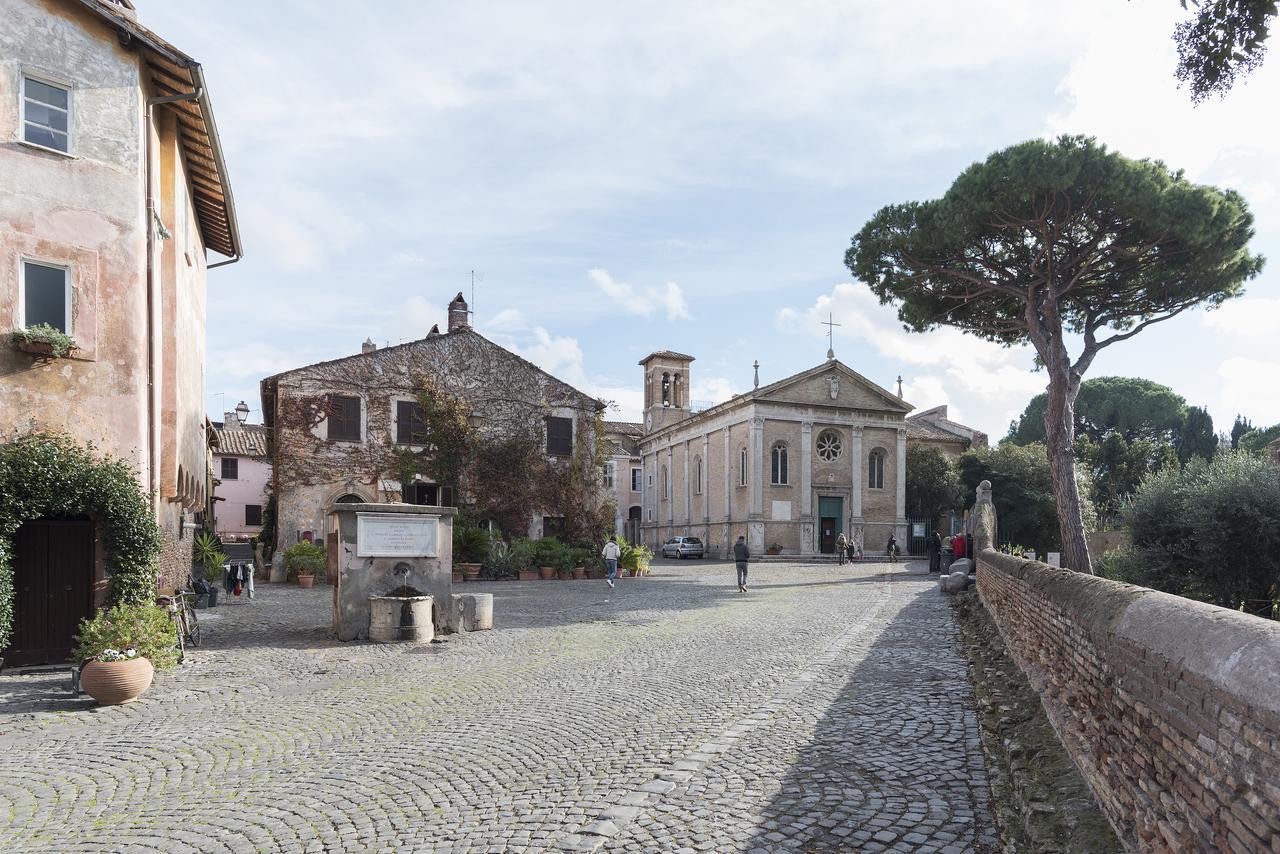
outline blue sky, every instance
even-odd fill
[[[243,262],[210,273],[207,389],[214,417],[243,398],[258,409],[257,381],[270,373],[356,352],[366,336],[381,344],[421,338],[477,270],[477,329],[583,389],[619,404],[614,417],[638,417],[640,357],[663,347],[693,354],[693,398],[711,403],[750,386],[754,359],[767,383],[824,359],[826,313],[841,323],[834,345],[840,359],[887,388],[901,374],[909,401],[923,407],[949,402],[958,417],[997,436],[1044,382],[1025,351],[1000,349],[950,331],[911,336],[849,276],[842,259],[850,238],[881,205],[940,195],[964,166],[1007,144],[1065,132],[1093,134],[1129,156],[1161,158],[1199,181],[1237,187],[1250,200],[1258,222],[1254,250],[1280,258],[1280,57],[1224,100],[1193,109],[1173,78],[1172,26],[1184,14],[1175,0],[1085,0],[1069,4],[998,0],[934,2],[423,2],[335,3],[138,0],[140,20],[204,63],[226,152],[247,254]],[[1210,410],[1222,430],[1239,410],[1259,423],[1280,423],[1280,268],[1273,264],[1237,302],[1215,313],[1189,313],[1104,352],[1089,373],[1149,376]]]

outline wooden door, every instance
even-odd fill
[[[828,554],[834,553],[837,535],[836,528],[837,520],[833,517],[821,517],[820,522],[820,549],[821,553]]]
[[[93,614],[94,542],[94,524],[88,520],[42,520],[23,523],[15,538],[15,561],[14,632],[10,647],[2,653],[7,667],[63,662],[69,659],[80,621]]]

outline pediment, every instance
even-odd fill
[[[831,406],[903,413],[910,412],[914,407],[891,392],[879,386],[837,360],[833,360],[758,390],[754,396],[758,400],[764,400],[782,403]]]

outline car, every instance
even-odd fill
[[[690,557],[700,559],[704,557],[705,551],[704,545],[700,539],[695,537],[673,537],[663,544],[661,551],[662,557],[679,559]]]

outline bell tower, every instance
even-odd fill
[[[644,428],[646,432],[660,429],[690,417],[691,409],[689,396],[690,384],[690,365],[695,359],[691,356],[670,351],[656,351],[638,362],[644,371]]]

